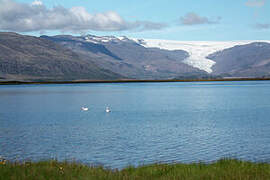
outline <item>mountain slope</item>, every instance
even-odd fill
[[[128,77],[138,79],[167,79],[182,76],[182,77],[189,76],[189,73],[196,74],[205,74],[207,73],[182,62],[189,56],[188,53],[182,50],[178,50],[172,51],[155,48],[147,48],[139,44],[133,40],[125,37],[103,36],[99,37],[99,36],[88,35],[88,36],[77,37],[71,36],[61,36],[61,38],[58,36],[48,37],[42,36],[42,38],[49,39],[61,45],[71,49],[77,53],[81,54],[86,59],[90,57],[95,57],[100,60],[95,61],[96,64],[105,69],[109,69],[122,75]],[[92,47],[99,47],[96,49]]]
[[[253,77],[270,76],[270,43],[261,42],[249,43],[251,44],[237,46],[214,53],[209,55],[208,58],[216,62],[212,69],[213,69],[213,74],[225,74],[229,76],[242,77]]]
[[[78,51],[82,53],[86,51],[91,52],[94,54],[102,54],[106,56],[110,57],[117,60],[121,60],[121,59],[107,49],[104,45],[92,42],[85,41],[85,38],[81,37],[74,37],[70,35],[59,35],[55,36],[51,36],[53,37],[47,36],[41,36],[41,38],[53,41],[60,44],[65,47]]]
[[[52,41],[73,51],[80,55],[84,60],[88,61],[92,61],[92,59],[95,59],[95,64],[96,64],[100,67],[119,73],[125,76],[126,77],[133,78],[137,78],[139,77],[135,75],[137,74],[142,74],[142,72],[135,67],[122,61],[122,59],[118,57],[107,49],[105,46],[100,43],[89,41],[84,37],[80,37],[70,36],[62,35],[64,36],[41,36],[41,38],[47,39]]]
[[[14,33],[0,32],[0,77],[8,79],[23,80],[44,80],[48,79],[59,80],[88,79],[113,79],[120,78],[121,76],[108,70],[101,69],[91,61],[86,61],[77,54],[70,50],[48,40],[41,38],[31,36],[27,36],[21,35]]]

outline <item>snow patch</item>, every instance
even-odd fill
[[[83,38],[88,42],[97,43],[104,43],[115,42],[128,41],[129,39],[127,37],[123,36],[118,37],[112,36],[98,36],[88,35]]]

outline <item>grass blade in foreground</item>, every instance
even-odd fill
[[[112,170],[101,167],[91,167],[76,163],[51,161],[43,161],[35,163],[27,162],[29,163],[18,163],[2,162],[0,166],[0,179],[6,180],[11,179],[25,179],[29,180],[34,179],[191,179],[244,179],[270,179],[270,164],[264,163],[256,163],[234,160],[225,159],[209,164],[198,163],[188,164],[156,164],[143,166],[135,168],[136,167],[130,167],[120,170]]]

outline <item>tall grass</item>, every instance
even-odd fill
[[[255,180],[270,179],[270,164],[264,163],[255,163],[230,159],[225,159],[209,164],[198,163],[186,164],[155,164],[136,167],[128,167],[121,170],[114,169],[107,169],[103,167],[92,167],[72,162],[58,162],[54,160],[37,162],[14,163],[8,162],[1,162],[0,167],[0,180],[19,179],[35,180],[38,179],[42,180],[49,179],[113,179],[166,179],[185,179],[189,180],[204,179],[208,180],[215,179],[223,180],[224,179],[233,179],[238,180],[245,179]]]

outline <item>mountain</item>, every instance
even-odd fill
[[[189,76],[190,73],[202,75],[207,74],[206,72],[198,69],[186,64],[183,62],[189,55],[186,51],[180,50],[168,50],[156,48],[149,48],[145,47],[134,40],[126,37],[100,36],[86,35],[88,36],[81,36],[77,37],[71,36],[42,36],[40,37],[52,41],[70,49],[84,57],[86,59],[90,57],[94,57],[99,59],[95,63],[102,68],[111,70],[129,78],[142,79],[169,79],[180,76],[182,77]]]
[[[217,63],[212,67],[213,71],[213,74],[217,74],[238,77],[255,77],[270,76],[270,43],[262,42],[256,42],[245,45],[241,45],[230,48],[211,54],[207,57]]]
[[[46,80],[50,79],[55,80],[63,80],[86,79],[113,79],[122,78],[122,76],[116,73],[100,68],[94,62],[93,64],[94,59],[85,60],[78,54],[54,42],[42,38],[31,36],[21,35],[16,33],[4,32],[0,32],[0,77],[5,79],[14,80]]]
[[[187,51],[190,55],[183,62],[187,64],[205,71],[208,72],[208,75],[198,76],[200,75],[191,75],[190,78],[197,77],[209,78],[218,77],[230,76],[231,77],[256,77],[269,76],[269,60],[270,48],[269,50],[270,41],[180,41],[168,40],[146,39],[137,39],[136,41],[145,47],[149,48],[156,47],[168,50],[177,50],[181,49]]]
[[[38,37],[2,32],[0,35],[0,79],[25,80],[70,80],[87,79],[89,80],[128,79],[209,79],[227,77],[261,77],[265,76],[270,77],[270,41],[180,41],[148,39],[139,39],[124,37],[87,35],[83,36],[59,35],[55,36],[44,36]]]

